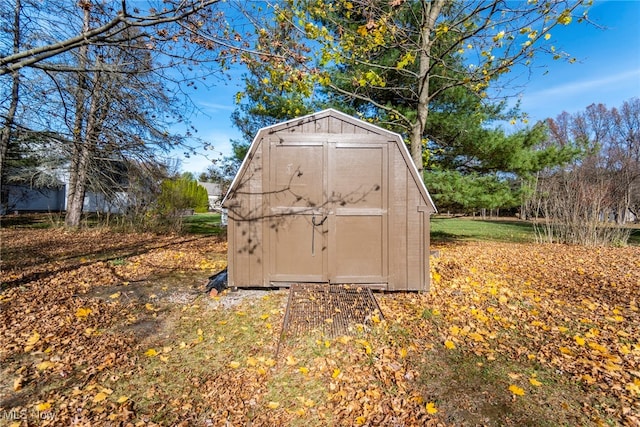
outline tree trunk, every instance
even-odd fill
[[[86,145],[89,136],[87,132],[83,132],[85,112],[86,88],[86,73],[81,71],[78,74],[78,84],[75,94],[75,113],[73,143],[73,148],[70,161],[69,177],[67,185],[67,201],[65,219],[65,226],[75,228],[79,227],[81,218],[86,190],[86,177],[88,168],[89,156],[88,148]],[[84,45],[79,50],[79,69],[86,69],[88,60],[88,46]],[[89,31],[90,12],[89,8],[85,6],[84,13],[83,32]]]
[[[9,108],[6,115],[3,126],[0,132],[0,194],[4,188],[5,182],[4,176],[6,172],[5,166],[8,149],[10,141],[19,99],[19,89],[20,83],[18,70],[12,73],[12,79],[11,98]],[[19,52],[20,44],[20,24],[21,0],[16,0],[14,11],[13,40],[13,53]]]
[[[418,96],[417,117],[411,129],[410,140],[411,155],[421,177],[424,168],[423,161],[423,148],[422,143],[428,115],[430,95],[429,84],[429,74],[431,66],[431,49],[433,41],[431,38],[431,33],[435,28],[437,18],[439,15],[445,0],[423,0],[424,18],[421,28],[421,42],[419,72],[418,87]]]

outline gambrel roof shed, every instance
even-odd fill
[[[400,135],[332,109],[323,111],[261,129],[256,136],[223,202],[228,211],[228,270],[230,287],[261,287],[286,286],[292,283],[328,283],[357,284],[390,290],[429,290],[429,249],[430,215],[437,210],[413,163]]]

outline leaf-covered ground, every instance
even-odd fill
[[[284,341],[276,357],[287,292],[246,290],[211,298],[202,293],[207,276],[225,266],[226,245],[215,237],[163,236],[90,231],[72,233],[59,230],[5,230],[0,231],[2,250],[0,305],[0,425],[407,425],[638,425],[640,421],[640,248],[598,248],[502,243],[447,244],[434,261],[430,294],[402,293],[375,294],[385,316],[340,337],[328,338],[318,334]]]

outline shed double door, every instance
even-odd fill
[[[386,141],[356,139],[336,141],[299,138],[288,140],[278,139],[270,142],[268,158],[269,169],[266,173],[269,221],[268,237],[269,245],[269,281],[274,282],[364,283],[383,284],[388,282],[387,228],[388,184],[388,147]]]

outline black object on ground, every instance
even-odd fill
[[[209,277],[209,280],[206,286],[206,293],[210,294],[213,290],[217,291],[214,293],[220,293],[227,288],[228,282],[227,267],[225,269]]]

